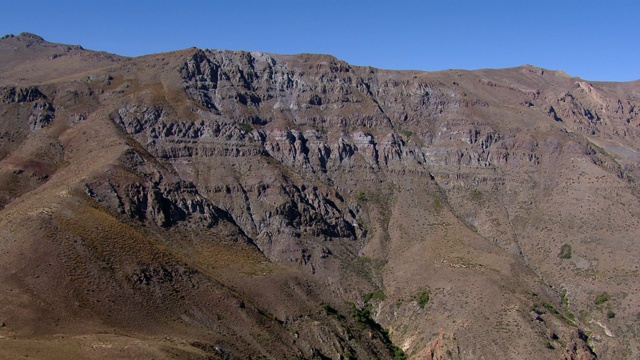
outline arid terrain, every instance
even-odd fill
[[[431,72],[386,70],[352,66],[329,55],[290,55],[191,49],[131,58],[46,41],[36,35],[24,33],[0,38],[0,358],[70,359],[74,358],[241,359],[639,359],[640,350],[640,81],[624,83],[593,82],[529,65],[509,69]]]

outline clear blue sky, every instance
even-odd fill
[[[454,68],[470,69],[511,67],[527,63],[550,69],[562,69],[571,75],[590,80],[628,81],[640,79],[640,0],[581,0],[554,1],[484,0],[394,1],[306,0],[174,1],[160,0],[42,1],[0,0],[0,35],[25,31],[35,33],[49,41],[81,45],[86,48],[131,56],[175,50],[195,46],[202,48],[261,51],[288,54],[305,52],[331,54],[352,64],[397,69],[440,70]]]

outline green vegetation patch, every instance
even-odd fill
[[[566,290],[561,292],[561,296],[563,308],[564,316],[568,319],[575,322],[575,317],[573,313],[569,310],[568,305],[568,298],[566,294]]]
[[[544,308],[549,312],[555,315],[559,315],[559,313],[555,308],[554,306],[548,303],[543,301],[542,303],[541,303]]]
[[[435,199],[434,197],[433,205],[434,211],[439,214],[441,211],[443,207],[443,206],[440,199],[436,197]]]
[[[322,304],[321,305],[321,309],[328,315],[333,315],[337,316],[339,315],[338,311],[329,305],[329,304],[324,303]]]
[[[544,301],[540,301],[542,302],[536,304],[534,308],[535,312],[539,315],[545,313],[545,311],[553,315],[567,325],[571,326],[575,326],[575,316],[569,311],[565,308],[563,312],[558,311],[554,306]],[[563,294],[563,307],[565,307],[566,298]],[[546,310],[540,310],[539,308],[540,304]]]
[[[403,350],[391,342],[389,331],[385,329],[372,318],[371,310],[372,306],[370,300],[374,299],[378,300],[382,300],[386,297],[382,291],[378,289],[378,291],[368,294],[364,296],[364,307],[358,308],[355,304],[351,303],[348,305],[350,306],[349,315],[360,327],[364,329],[368,328],[373,331],[378,333],[383,341],[387,346],[396,360],[406,360],[407,357]]]
[[[354,319],[355,322],[359,324],[362,327],[360,328],[373,327],[378,324],[371,318],[371,306],[368,302],[362,309],[357,307],[352,302],[350,305],[349,316]]]
[[[610,300],[610,296],[607,292],[603,292],[599,294],[598,295],[594,301],[596,305],[600,305]]]
[[[238,123],[238,126],[243,130],[248,133],[252,132],[253,130],[253,126],[251,124],[245,123]]]
[[[471,193],[471,197],[472,201],[479,202],[483,200],[483,195],[481,191],[477,189],[473,189]]]
[[[407,358],[407,357],[403,350],[400,348],[394,345],[394,360],[406,360]]]
[[[415,297],[415,299],[420,309],[424,309],[430,298],[430,293],[429,291],[421,290]]]
[[[572,250],[570,245],[568,244],[564,244],[561,248],[558,257],[562,259],[571,259],[572,255]]]
[[[379,289],[374,292],[366,294],[363,299],[365,303],[369,303],[371,300],[376,301],[382,301],[386,299],[386,296],[383,291]]]

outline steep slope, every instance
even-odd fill
[[[281,55],[192,49],[129,59],[73,48],[83,66],[70,66],[42,56],[63,47],[27,33],[0,39],[2,63],[20,60],[30,64],[30,71],[14,65],[2,68],[2,158],[0,163],[2,278],[2,338],[8,342],[7,353],[32,348],[70,348],[76,342],[114,356],[240,357],[383,358],[405,353],[412,358],[582,358],[635,358],[640,352],[637,335],[639,198],[637,186],[640,88],[637,83],[592,83],[528,65],[514,69],[425,73],[354,67],[327,55]],[[128,335],[145,346],[132,347]],[[66,341],[52,334],[70,334]]]

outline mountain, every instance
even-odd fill
[[[639,358],[640,280],[640,83],[593,82],[528,65],[509,69],[441,72],[397,71],[352,66],[329,55],[292,55],[191,49],[132,58],[47,42],[35,34],[4,35],[0,47],[0,358],[136,358],[483,359],[630,359]]]

